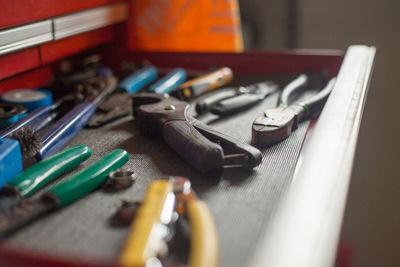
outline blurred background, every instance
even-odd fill
[[[350,245],[352,256],[352,266],[400,266],[400,173],[399,152],[400,148],[399,135],[400,113],[397,109],[400,96],[399,88],[400,34],[400,1],[388,0],[355,0],[351,1],[339,0],[335,1],[319,0],[239,0],[245,49],[276,49],[297,48],[338,49],[345,50],[351,44],[363,44],[377,47],[375,66],[370,88],[363,115],[342,232],[341,245]]]

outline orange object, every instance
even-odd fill
[[[237,0],[132,0],[130,7],[129,30],[129,45],[132,50],[161,51],[242,51],[243,49],[239,10]]]

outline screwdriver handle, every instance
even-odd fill
[[[29,125],[30,124],[37,119],[55,110],[58,106],[58,104],[53,104],[53,105],[42,107],[40,107],[31,112],[26,116],[20,120],[6,128],[6,129],[0,131],[0,138],[3,138],[8,136],[9,135],[25,126]]]
[[[162,78],[155,83],[153,84],[149,87],[149,91],[161,94],[169,93],[175,89],[182,83],[185,81],[186,77],[186,72],[184,69],[180,68],[175,68]]]
[[[92,152],[89,147],[82,145],[77,145],[62,151],[42,161],[37,163],[19,174],[4,186],[3,190],[4,192],[11,191],[18,194],[22,197],[27,197],[31,195],[43,186],[69,170],[87,159],[91,156]]]
[[[70,111],[66,114],[52,126],[50,130],[47,131],[41,140],[42,146],[38,152],[36,157],[39,161],[56,153],[62,149],[87,123],[91,119],[95,112],[96,106],[91,102],[84,102],[77,105]]]
[[[116,149],[101,159],[79,172],[70,176],[60,183],[52,187],[43,197],[54,199],[58,202],[58,208],[61,208],[77,200],[90,192],[102,184],[110,172],[114,171],[122,167],[129,160],[129,154],[124,150],[120,149]]]
[[[213,72],[207,74],[185,82],[180,85],[179,88],[170,93],[179,99],[183,100],[187,100],[193,97],[215,89],[223,86],[229,83],[233,80],[233,73],[231,69],[227,67],[223,67]]]
[[[137,92],[152,82],[157,78],[158,73],[157,69],[153,66],[147,66],[132,74],[127,77],[121,81],[118,87],[119,90],[124,90],[128,92],[129,94],[133,94]]]
[[[98,95],[91,98],[84,102],[77,105],[53,125],[44,135],[41,140],[42,146],[36,155],[37,160],[41,160],[58,152],[88,123],[93,116],[96,110],[96,107],[104,101],[106,97],[114,91],[117,85],[118,80],[114,77],[110,77],[103,79],[107,85]]]
[[[53,121],[55,120],[59,113],[58,111],[50,113],[44,115],[39,119],[41,120],[36,120],[34,121],[29,125],[34,133],[37,132],[38,132],[44,128],[48,125]]]

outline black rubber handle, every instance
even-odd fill
[[[262,159],[261,151],[254,147],[246,143],[244,143],[232,137],[219,132],[202,122],[197,120],[190,116],[188,116],[190,123],[203,135],[210,140],[218,143],[223,149],[225,157],[228,155],[239,154],[243,154],[247,159],[240,162],[241,167],[253,168],[261,163]]]
[[[224,158],[224,154],[221,146],[210,141],[197,131],[189,122],[182,120],[173,120],[164,124],[163,127],[162,133],[164,140],[168,143],[170,147],[197,170],[200,172],[205,173],[213,178],[220,178],[222,174]]]
[[[243,110],[253,105],[262,100],[258,95],[250,94],[242,94],[237,96],[220,101],[220,102],[211,109],[211,113],[222,116],[227,115],[229,115]]]
[[[195,104],[195,108],[197,113],[200,114],[204,113],[210,110],[214,105],[223,100],[228,98],[233,97],[237,94],[236,90],[224,90],[209,96],[202,100],[200,100]]]

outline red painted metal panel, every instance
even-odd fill
[[[42,252],[35,251],[18,248],[9,248],[5,246],[0,246],[0,266],[15,267],[38,266],[46,266],[69,267],[115,267],[118,265],[107,261],[96,259],[98,260],[89,260],[87,259],[83,260],[79,258],[75,257],[69,257],[65,255],[57,255],[53,254],[49,255]]]
[[[93,0],[89,1],[75,0],[39,0],[41,1],[23,0],[14,1],[6,0],[0,0],[0,6],[4,12],[0,18],[0,28],[33,21],[61,15],[82,10],[109,4],[120,1],[122,0]]]
[[[344,244],[343,242],[339,244],[337,252],[337,256],[335,266],[338,267],[349,267],[353,266],[354,250],[354,246],[353,248],[352,244],[345,242]]]
[[[190,53],[168,52],[137,52],[125,51],[111,46],[106,48],[104,54],[104,58],[108,64],[116,68],[123,62],[139,62],[146,60],[159,67],[179,67],[191,69],[207,70],[211,67],[217,67],[226,66],[231,67],[235,74],[246,75],[268,75],[291,74],[298,74],[307,71],[325,71],[328,76],[332,76],[337,75],[339,69],[343,58],[343,52],[336,50],[325,50],[325,52],[318,50],[313,50],[266,52],[259,52],[255,51],[239,53]]]
[[[2,79],[33,68],[40,66],[39,52],[37,47],[32,47],[12,53],[4,55],[0,57],[0,79]]]
[[[0,94],[10,90],[21,88],[39,88],[45,84],[50,81],[53,76],[53,71],[51,66],[45,67],[22,73],[16,76],[0,81]]]
[[[66,57],[82,51],[105,43],[110,42],[114,39],[114,30],[112,26],[92,31],[77,35],[67,38],[52,42],[47,43],[40,45],[40,50],[41,60],[42,64],[47,64]]]

